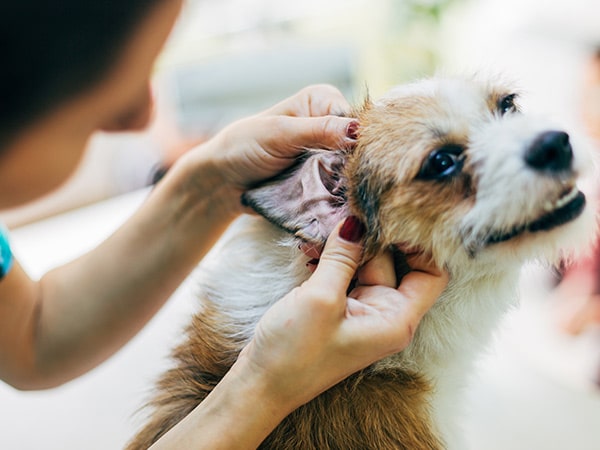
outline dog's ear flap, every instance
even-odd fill
[[[345,152],[339,151],[311,150],[302,156],[295,165],[280,175],[257,187],[242,194],[242,204],[250,207],[276,225],[310,243],[323,244],[337,223],[349,214],[346,198],[346,180],[343,175],[343,168],[346,158]]]

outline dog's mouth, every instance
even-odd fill
[[[544,206],[544,210],[548,212],[532,222],[514,227],[513,229],[507,232],[493,234],[488,237],[486,244],[490,245],[510,240],[527,232],[532,233],[543,231],[547,231],[565,224],[575,219],[583,212],[586,202],[585,195],[574,186],[565,190],[559,198],[554,202],[547,202]]]

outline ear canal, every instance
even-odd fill
[[[278,176],[255,188],[249,190],[242,195],[242,204],[250,207],[274,224],[308,242],[319,244],[323,244],[337,223],[349,214],[346,196],[346,179],[343,174],[343,169],[347,155],[342,151],[310,150],[293,166]]]

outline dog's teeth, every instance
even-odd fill
[[[568,194],[561,198],[557,201],[556,206],[557,209],[562,207],[567,204],[571,201],[576,197],[578,193],[578,190],[575,186]]]
[[[544,211],[551,212],[560,208],[561,208],[570,202],[578,195],[578,191],[577,187],[573,187],[569,193],[560,198],[554,202],[546,201],[543,206]]]
[[[561,197],[556,202],[552,203],[548,201],[544,204],[544,211],[549,212],[553,211],[556,209],[560,209],[576,197],[579,191],[575,186],[568,194]]]

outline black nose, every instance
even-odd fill
[[[537,170],[552,171],[561,171],[570,169],[573,157],[572,148],[570,143],[568,134],[561,131],[547,131],[538,136],[526,151],[525,158],[526,163],[531,167]]]

